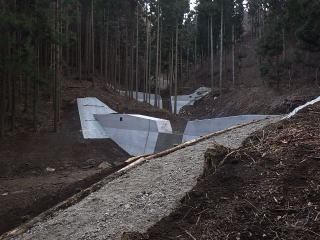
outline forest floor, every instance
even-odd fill
[[[144,103],[140,103],[122,96],[107,88],[98,80],[94,88],[91,81],[72,80],[64,81],[66,85],[62,86],[61,121],[58,134],[52,132],[52,106],[48,97],[42,96],[42,104],[39,110],[38,132],[33,132],[32,113],[22,115],[16,119],[15,130],[5,139],[0,142],[0,234],[32,218],[42,212],[112,173],[124,165],[124,161],[130,156],[112,141],[107,139],[101,140],[83,140],[76,102],[78,97],[96,97],[118,112],[140,114],[167,119],[171,121],[174,130],[181,133],[185,129],[186,119],[197,119],[218,116],[259,113],[264,114],[275,114],[284,113],[301,104],[319,95],[319,90],[314,88],[276,94],[274,91],[261,88],[242,89],[224,93],[222,103],[215,104],[214,96],[210,95],[199,101],[193,106],[184,109],[191,109],[177,117],[165,110],[161,110]],[[180,93],[189,93],[193,90],[187,89]],[[108,163],[103,166],[98,167],[103,162]],[[265,97],[261,98],[262,93]]]
[[[143,236],[137,233],[130,234],[128,239],[222,239],[290,239],[313,240],[320,239],[320,132],[319,128],[320,122],[320,103],[307,107],[292,118],[270,125],[247,138],[243,146],[227,155],[221,167],[212,171],[209,175],[199,180],[198,184],[188,193],[176,210],[149,229],[148,234]]]
[[[164,217],[169,215],[179,204],[180,200],[197,184],[197,180],[202,174],[204,167],[204,154],[207,148],[216,144],[220,144],[230,148],[238,148],[241,144],[250,134],[263,127],[280,119],[276,117],[255,122],[224,131],[202,140],[175,150],[169,154],[161,155],[155,158],[149,159],[121,174],[116,174],[114,178],[102,180],[101,187],[86,197],[77,201],[71,206],[52,211],[38,218],[30,224],[23,226],[12,232],[14,239],[43,239],[54,240],[74,239],[111,240],[120,239],[124,231],[145,231]]]
[[[70,80],[62,89],[61,120],[58,133],[53,132],[50,100],[44,96],[41,100],[43,104],[39,112],[39,123],[37,132],[32,131],[32,114],[24,114],[24,118],[16,118],[16,130],[0,142],[0,234],[32,218],[42,212],[112,173],[125,165],[124,160],[129,159],[129,155],[110,139],[90,140],[83,140],[76,99],[80,97],[96,97],[118,112],[142,114],[171,120],[174,130],[179,131],[184,128],[186,121],[172,115],[166,111],[155,108],[147,104],[137,102],[120,95],[111,90],[107,89],[99,82],[93,88],[91,82],[87,81]]]

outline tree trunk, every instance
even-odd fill
[[[79,81],[83,80],[82,79],[82,34],[81,27],[82,29],[81,20],[81,5],[79,5],[78,14],[78,67]]]
[[[315,77],[315,81],[317,85],[318,86],[319,86],[318,77],[319,69],[320,67],[318,67],[316,68]]]
[[[221,102],[222,94],[222,82],[223,72],[222,74],[223,66],[223,34],[224,18],[224,14],[223,1],[221,4],[221,23],[220,40],[220,79],[219,83],[220,95],[220,100]]]
[[[1,90],[0,88],[1,94],[0,111],[0,137],[1,139],[4,138],[5,132],[5,125],[6,111],[5,107],[6,93],[6,83],[5,85],[6,80],[6,76],[3,76],[1,79]]]
[[[106,34],[105,51],[105,64],[104,71],[105,81],[108,82],[109,82],[108,73],[109,73],[108,70],[109,57],[108,55],[109,39],[109,8],[108,10],[106,22]]]
[[[174,76],[174,38],[172,35],[171,44],[171,59],[170,76],[170,104],[171,102],[171,98],[173,94],[172,92],[172,88]],[[173,112],[172,105],[171,103],[170,106],[170,112]]]
[[[289,81],[288,88],[291,89],[292,77],[291,68],[289,68],[288,71],[289,77]]]
[[[136,100],[138,100],[139,84],[138,74],[138,70],[139,66],[138,67],[139,61],[139,4],[137,4],[136,15],[137,15],[136,18],[136,64],[135,71],[136,77],[135,75],[136,85]]]
[[[183,87],[184,87],[183,74],[183,60],[182,56],[183,58],[182,51],[183,53],[183,49],[182,44],[183,46],[182,38],[182,36],[181,38],[180,49],[180,78],[179,78],[181,82],[182,86]]]
[[[210,31],[211,33],[210,26],[210,19],[208,16],[208,20],[207,25],[208,25],[207,32],[208,32],[207,37],[208,35],[207,44],[207,57],[209,57],[210,53]]]
[[[126,96],[130,97],[129,96],[130,93],[129,88],[129,43],[128,28],[126,24],[125,36],[126,40],[125,38],[125,84],[126,86],[125,90]]]
[[[156,47],[156,65],[155,82],[155,101],[154,106],[157,107],[158,107],[158,94],[157,96],[158,90],[159,72],[159,53],[160,35],[160,9],[159,4],[158,2],[157,13],[157,37],[156,42],[157,40]]]
[[[100,29],[99,27],[100,33],[100,44],[99,48],[100,60],[100,75],[103,76],[104,72],[104,63],[103,65],[104,59],[104,37],[105,37],[103,33],[105,32],[105,28],[104,27],[106,16],[105,9],[103,9],[102,23]]]
[[[197,36],[195,36],[195,40],[194,51],[194,75],[193,80],[194,78],[193,84],[194,89],[196,85],[196,77],[195,73],[196,75],[197,65]]]
[[[233,87],[235,87],[235,29],[233,24],[232,29],[232,73]]]
[[[40,48],[38,45],[37,54],[37,76],[35,76],[34,81],[34,87],[33,92],[34,90],[33,103],[33,123],[34,131],[37,132],[38,120],[38,115],[37,117],[38,111],[38,105],[39,91],[39,87],[40,69]]]
[[[210,20],[211,25],[210,29],[211,43],[211,68],[210,66],[211,74],[211,87],[213,92],[214,86],[214,63],[213,48],[213,26],[212,15],[210,18],[211,22]]]
[[[133,86],[134,78],[134,46],[131,46],[131,76],[130,87],[131,91],[130,98],[133,98],[133,94],[134,88],[133,89],[134,84]],[[132,39],[134,39],[133,37]]]
[[[160,108],[161,107],[160,103],[161,97],[161,90],[160,75],[163,81],[164,79],[162,75],[162,38],[161,40],[162,32],[162,23],[161,25],[160,38],[159,55],[159,72],[158,93],[158,102],[157,106]]]
[[[285,34],[285,30],[283,27],[282,31],[282,35],[283,49],[283,61],[287,60],[286,59],[286,45]]]
[[[175,55],[175,88],[174,95],[175,93],[174,100],[174,114],[177,114],[177,90],[178,80],[177,82],[178,76],[178,33],[179,35],[178,30],[178,22],[176,25],[176,38]]]
[[[54,74],[54,96],[53,100],[54,108],[54,132],[58,132],[59,112],[59,86],[58,82],[59,62],[59,52],[57,44],[55,42],[54,46],[54,50],[53,52],[54,58],[53,56]],[[55,13],[55,30],[56,34],[59,34],[59,13],[58,15],[59,7],[59,0],[56,0]]]
[[[91,53],[90,49],[92,45],[91,42],[92,38],[91,37],[91,25],[90,10],[88,10],[88,13],[86,10],[86,24],[85,33],[86,39],[85,46],[85,64],[86,76],[88,80],[90,76],[91,61],[92,59],[91,57]]]
[[[152,47],[151,47],[152,45],[151,36],[149,36],[149,54],[148,69],[148,103],[151,104],[151,84],[150,80],[151,72],[152,54]]]
[[[92,47],[91,45],[92,61],[92,82],[94,88],[95,86],[95,80],[94,76],[95,72],[95,44],[94,27],[94,4],[93,0],[91,0],[91,41]]]
[[[187,48],[187,54],[186,69],[186,81],[189,82],[189,48]]]
[[[145,76],[144,93],[144,101],[147,102],[148,83],[148,75],[149,69],[148,71],[149,61],[149,25],[148,20],[147,18],[146,27],[146,44],[145,61]]]

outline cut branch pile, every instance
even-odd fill
[[[249,137],[241,148],[230,152],[223,158],[223,163],[212,169],[183,200],[180,208],[149,230],[147,239],[263,239],[301,239],[308,240],[320,238],[320,104],[310,106],[292,118],[267,127]]]

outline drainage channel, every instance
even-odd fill
[[[252,132],[266,124],[277,120],[259,120],[234,127],[185,143],[174,148],[148,157],[138,159],[125,168],[109,176],[73,197],[34,220],[27,225],[14,230],[6,236],[14,236],[18,239],[28,239],[29,236],[39,236],[46,240],[50,236],[56,236],[62,239],[62,236],[71,236],[70,231],[72,232],[75,239],[83,239],[87,237],[91,239],[112,239],[115,234],[128,228],[141,227],[142,225],[146,228],[159,218],[168,214],[177,201],[177,190],[180,190],[178,198],[183,197],[184,192],[188,192],[192,187],[201,171],[203,154],[207,146],[216,141],[229,145],[235,144],[236,146]],[[173,184],[178,189],[166,189]],[[150,213],[149,219],[142,217],[147,213]],[[144,191],[144,188],[150,188],[154,186],[153,190]],[[82,198],[90,193],[90,197],[86,198],[79,202]],[[63,211],[56,211],[70,206],[71,207]],[[107,226],[98,231],[100,225]],[[25,234],[19,235],[31,228],[33,228]],[[182,181],[184,187],[181,191],[182,186],[179,181]],[[141,192],[146,199],[141,199]],[[153,212],[159,207],[160,212]],[[118,209],[119,213],[114,212],[114,209]],[[139,214],[140,220],[136,219]],[[165,194],[169,190],[169,195]],[[166,201],[171,206],[167,206]],[[134,214],[129,213],[134,210]],[[213,136],[218,138],[211,139]],[[113,218],[117,219],[114,223]],[[128,221],[135,219],[134,222]],[[164,183],[160,185],[159,181]],[[156,205],[152,204],[154,200]],[[160,159],[158,162],[155,158]]]

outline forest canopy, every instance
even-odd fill
[[[233,86],[240,85],[236,81],[236,74],[241,72],[242,46],[245,34],[251,34],[252,39],[257,39],[258,43],[257,48],[259,67],[262,75],[270,85],[283,82],[286,77],[290,79],[289,85],[293,84],[292,77],[299,66],[304,66],[314,71],[317,77],[319,66],[319,60],[315,52],[320,52],[320,2],[304,0],[214,0],[198,0],[195,9],[191,9],[189,0],[20,0],[0,1],[0,28],[2,34],[0,40],[0,70],[1,88],[0,121],[1,137],[8,130],[15,128],[15,120],[19,110],[21,115],[32,111],[34,130],[38,128],[38,108],[44,94],[49,95],[52,103],[54,129],[57,130],[60,119],[61,91],[62,84],[72,78],[91,80],[94,87],[97,78],[103,79],[105,85],[115,89],[127,91],[130,98],[134,97],[134,92],[155,93],[156,97],[161,94],[160,79],[167,78],[170,95],[176,95],[179,88],[191,78],[190,74],[206,63],[210,65],[208,75],[210,79],[209,87],[222,89],[225,84],[225,76],[231,71]],[[232,62],[227,62],[225,55],[232,51]],[[219,62],[219,67],[215,67],[214,61]],[[251,29],[244,29],[249,24]],[[228,71],[226,65],[231,66]]]

